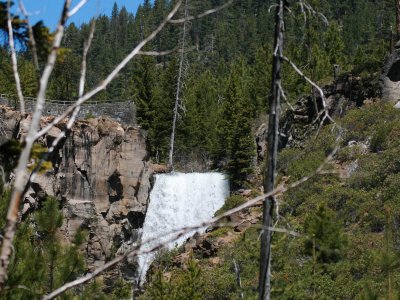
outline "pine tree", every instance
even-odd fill
[[[221,120],[219,126],[219,137],[220,147],[218,155],[220,159],[226,159],[226,168],[231,178],[231,183],[233,187],[239,187],[243,185],[248,177],[251,173],[253,165],[253,161],[255,154],[255,147],[252,135],[252,109],[248,89],[248,85],[246,79],[248,75],[243,58],[240,58],[233,64],[231,73],[229,78],[222,110]]]
[[[254,111],[254,116],[256,116],[262,112],[268,112],[268,105],[266,96],[271,92],[269,88],[272,69],[271,68],[271,59],[270,55],[271,51],[268,46],[263,46],[256,51],[255,57],[255,61],[251,70],[251,98],[253,103]]]
[[[167,300],[171,299],[178,300],[187,300],[185,299],[197,300],[204,299],[203,287],[200,278],[201,270],[197,262],[191,257],[190,258],[187,265],[187,270],[181,272],[180,276],[169,281],[166,280],[160,269],[156,271],[152,284],[146,291],[146,293],[139,299],[154,299]]]
[[[379,263],[382,271],[386,278],[387,286],[386,295],[386,299],[390,300],[399,299],[398,291],[399,292],[394,279],[394,274],[399,271],[400,265],[400,256],[398,252],[394,246],[393,231],[393,217],[390,208],[385,207],[386,215],[386,223],[384,237],[384,249],[382,249],[378,255]]]
[[[133,98],[136,105],[136,116],[138,124],[140,124],[143,129],[148,130],[153,122],[153,117],[156,112],[152,111],[153,107],[152,103],[153,99],[153,92],[154,86],[156,82],[156,71],[154,65],[154,59],[150,57],[141,57],[135,65],[130,84],[132,91],[128,97]]]
[[[343,51],[345,46],[343,40],[341,36],[341,31],[339,25],[335,22],[331,22],[326,32],[324,37],[325,43],[325,50],[328,55],[330,65],[332,66],[335,64],[344,65],[344,58]]]
[[[310,278],[303,283],[305,286],[310,285],[309,290],[312,294],[311,299],[318,299],[319,288],[328,264],[337,263],[343,258],[344,248],[347,242],[340,225],[335,219],[335,213],[323,204],[318,207],[316,212],[311,213],[306,217],[304,225],[304,231],[307,236],[304,243],[304,253],[311,258],[307,267],[310,268]]]
[[[307,239],[305,241],[304,248],[306,255],[315,256],[318,263],[331,263],[338,262],[342,257],[343,250],[347,240],[341,230],[340,224],[336,222],[334,212],[322,204],[318,207],[316,212],[307,216],[304,225],[304,230],[307,235]]]
[[[62,214],[58,206],[59,204],[57,200],[53,198],[47,198],[40,210],[23,221],[18,228],[15,248],[16,252],[11,263],[10,268],[9,277],[6,283],[7,288],[2,295],[2,299],[36,299],[51,291],[65,283],[82,275],[86,268],[81,248],[86,236],[83,232],[78,232],[70,245],[62,245],[58,231],[62,225],[63,219]],[[101,292],[97,290],[97,295],[101,297]],[[20,287],[30,287],[25,289]],[[67,296],[72,293],[67,293]]]
[[[162,71],[153,90],[153,99],[151,102],[150,113],[150,117],[153,121],[149,128],[148,139],[151,155],[157,159],[155,160],[165,162],[168,157],[169,142],[169,138],[171,134],[171,128],[176,87],[175,86],[177,70],[177,63],[175,59],[169,63],[167,68]]]
[[[185,103],[185,112],[179,122],[177,128],[176,146],[177,154],[180,158],[186,157],[190,160],[201,161],[203,164],[210,160],[216,146],[217,134],[217,123],[219,115],[218,98],[218,92],[216,83],[216,79],[211,72],[207,71],[199,74],[194,70],[187,80],[186,88],[183,94],[183,98]]]

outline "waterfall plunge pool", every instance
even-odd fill
[[[155,183],[150,195],[150,200],[143,227],[141,240],[144,242],[155,239],[141,246],[141,252],[148,251],[161,243],[165,243],[173,237],[177,230],[198,225],[212,218],[217,210],[221,208],[229,194],[229,182],[226,175],[219,173],[173,173],[156,175]],[[138,256],[138,279],[141,285],[144,283],[146,274],[151,264],[155,257],[155,253],[143,254]],[[204,232],[205,228],[198,230],[189,232],[172,242],[168,243],[163,247],[170,250],[183,244],[186,240],[196,232]]]

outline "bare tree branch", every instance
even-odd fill
[[[89,35],[87,40],[84,45],[84,46],[81,69],[81,75],[80,79],[79,90],[78,92],[79,98],[83,96],[84,92],[85,84],[86,80],[87,62],[87,58],[88,52],[91,46],[91,45],[94,35],[96,23],[95,19],[92,19],[91,24]]]
[[[298,0],[302,14],[303,14],[305,23],[307,22],[307,14],[315,16],[321,19],[323,23],[327,26],[329,26],[329,22],[325,15],[322,13],[317,11],[313,8],[311,4],[310,4],[305,0]]]
[[[49,131],[54,125],[58,123],[69,115],[73,114],[67,124],[67,128],[71,128],[75,120],[79,110],[76,109],[102,89],[104,89],[115,77],[118,72],[136,55],[142,54],[147,55],[156,55],[169,54],[171,51],[159,52],[151,52],[141,51],[140,49],[144,47],[144,45],[150,41],[161,31],[162,27],[166,25],[168,21],[177,11],[183,0],[180,0],[175,7],[160,26],[150,35],[139,44],[108,76],[100,85],[90,92],[84,95],[79,95],[79,100],[66,109],[64,113],[57,117],[49,124],[44,128],[42,129],[36,134],[35,139],[39,138]],[[49,152],[53,151],[58,142],[65,136],[65,131],[53,142]],[[179,48],[179,52],[184,53],[185,51]],[[33,172],[29,178],[33,178],[34,172]],[[35,172],[38,170],[35,168]],[[41,159],[41,164],[43,161]],[[192,48],[189,48],[190,51]],[[40,163],[37,165],[40,166]]]
[[[280,57],[285,61],[304,79],[317,90],[320,95],[323,108],[323,109],[320,113],[316,112],[318,113],[317,120],[321,115],[325,115],[324,116],[321,122],[322,124],[328,118],[331,122],[336,123],[335,122],[329,114],[328,108],[326,102],[326,98],[324,93],[321,87],[305,75],[290,59],[284,56]]]
[[[161,249],[168,244],[175,241],[188,232],[194,231],[213,224],[211,221],[205,222],[195,226],[186,227],[172,231],[171,234],[175,235],[161,243],[155,245],[149,249],[144,251],[139,250],[141,246],[158,240],[166,234],[145,241],[126,252],[122,255],[117,257],[109,262],[93,271],[93,272],[86,275],[73,281],[69,282],[58,288],[49,294],[44,296],[41,300],[48,300],[53,299],[72,288],[86,283],[99,275],[106,270],[125,260],[126,258],[155,252]],[[302,236],[297,232],[283,228],[269,227],[262,227],[261,224],[260,229],[291,235],[295,237]],[[217,227],[234,227],[240,224],[238,223],[220,223]],[[264,199],[260,199],[255,202],[258,202]],[[255,224],[251,226],[257,227]],[[222,219],[227,216],[220,218]],[[249,206],[245,208],[251,207]]]
[[[9,263],[9,259],[12,252],[12,245],[15,232],[19,209],[19,204],[20,204],[26,182],[26,175],[25,170],[29,160],[30,155],[35,138],[34,138],[38,128],[44,105],[46,91],[49,78],[53,70],[57,55],[57,51],[60,46],[64,31],[64,27],[67,19],[67,15],[71,0],[65,0],[62,14],[57,28],[52,47],[48,60],[40,80],[40,87],[37,99],[36,107],[32,117],[32,121],[27,135],[25,139],[25,146],[19,158],[15,174],[16,174],[14,186],[7,214],[7,220],[5,228],[0,257],[0,291],[1,291],[7,278],[7,270]]]
[[[38,72],[39,70],[39,65],[37,53],[36,42],[34,36],[33,30],[29,20],[29,15],[25,8],[25,7],[22,0],[19,0],[19,7],[26,20],[26,21],[28,28],[29,39],[31,44],[32,50],[32,54],[35,67]]]
[[[22,91],[20,77],[18,71],[18,66],[15,45],[13,30],[12,23],[12,17],[10,12],[11,4],[11,0],[8,0],[7,5],[7,19],[8,35],[9,44],[11,52],[11,56],[13,72],[18,98],[19,101],[21,114],[25,114],[25,104],[24,97]]]
[[[219,11],[229,6],[233,3],[233,0],[229,0],[228,2],[220,6],[206,11],[198,15],[194,16],[186,16],[183,18],[179,19],[169,20],[168,22],[172,24],[178,24],[197,19],[201,18]]]
[[[241,276],[240,274],[241,270],[240,265],[235,261],[237,260],[233,259],[234,269],[236,276],[237,285],[238,285],[240,292],[240,298],[243,299],[244,299],[244,295],[242,287]]]
[[[186,41],[187,22],[185,21],[183,24],[182,38],[181,53],[180,57],[178,74],[177,85],[175,99],[175,103],[173,111],[173,119],[172,130],[170,140],[169,158],[168,163],[169,168],[172,169],[173,167],[173,161],[174,145],[175,139],[176,123],[178,114],[179,104],[181,100],[180,97],[182,85],[182,79],[184,59],[184,52]],[[184,20],[186,20],[188,13],[188,0],[185,0]]]
[[[86,4],[88,0],[81,0],[77,5],[68,12],[67,17],[69,18],[73,16],[75,14]]]
[[[267,143],[268,147],[267,152],[267,167],[264,173],[263,186],[266,193],[274,190],[275,186],[277,166],[277,155],[279,139],[280,106],[282,95],[281,77],[282,63],[280,58],[283,54],[284,22],[284,0],[277,0],[275,19],[274,50],[272,66],[271,95],[269,98],[269,117]],[[265,229],[261,234],[260,260],[259,277],[259,285],[258,287],[259,293],[258,300],[270,300],[270,279],[271,245],[271,232]],[[263,227],[272,227],[273,223],[273,214],[275,203],[275,196],[270,196],[265,198],[263,208]]]
[[[339,143],[341,136],[339,133],[336,140],[336,145],[333,150],[313,173],[285,186],[282,185],[269,192],[254,198],[246,202],[239,206],[229,210],[222,214],[208,220],[197,225],[174,230],[172,233],[174,236],[161,243],[158,243],[146,251],[140,251],[141,246],[158,240],[161,237],[156,237],[143,241],[143,242],[120,256],[115,258],[109,262],[82,277],[65,284],[44,297],[43,300],[48,300],[53,299],[68,290],[85,283],[93,279],[106,270],[119,263],[129,257],[155,252],[170,243],[178,239],[182,236],[189,232],[213,225],[217,225],[219,227],[230,226],[237,223],[221,223],[224,219],[238,212],[259,204],[269,197],[273,197],[284,193],[289,190],[297,187],[319,174],[323,174],[326,172],[325,168],[333,159],[339,148]],[[270,226],[262,226],[262,229],[266,231],[278,232],[300,237],[300,234],[294,231]]]
[[[53,141],[50,147],[47,152],[36,165],[34,169],[31,173],[28,180],[24,190],[24,194],[26,192],[29,186],[30,182],[34,179],[37,172],[38,172],[44,161],[48,160],[60,141],[65,137],[67,133],[72,127],[80,110],[80,106],[77,106],[74,110],[70,118],[67,123],[65,128]],[[85,86],[86,79],[87,63],[87,55],[91,45],[94,36],[95,28],[95,21],[96,20],[92,19],[88,39],[84,42],[84,47],[81,66],[81,73],[78,94],[80,98],[83,95]]]
[[[161,51],[140,51],[139,50],[138,55],[153,56],[165,56],[176,52],[181,53],[183,52],[186,53],[197,49],[195,48],[197,47],[193,46],[183,50],[180,48],[176,48],[171,50]]]
[[[59,49],[64,32],[66,22],[68,18],[68,11],[72,0],[65,0],[61,18],[57,27],[50,53],[40,81],[40,86],[37,98],[36,107],[32,117],[32,122],[25,140],[25,146],[20,156],[16,170],[16,175],[13,192],[12,193],[7,215],[7,219],[0,257],[0,291],[3,287],[4,283],[7,278],[7,270],[12,249],[13,238],[14,238],[20,203],[27,181],[25,169],[28,163],[34,141],[37,139],[40,120],[44,108],[45,96],[50,75],[53,71],[57,56],[58,49]],[[60,120],[71,113],[84,102],[89,99],[107,86],[116,76],[121,70],[141,49],[145,45],[155,37],[175,14],[183,1],[179,0],[173,9],[168,15],[165,20],[124,59],[108,76],[99,86],[90,92],[80,97],[81,98],[70,107]],[[47,130],[51,129],[55,123],[48,127]]]
[[[174,8],[170,13],[159,26],[156,30],[154,30],[151,34],[135,47],[129,55],[109,74],[105,80],[101,82],[98,86],[78,99],[78,101],[73,104],[66,109],[61,115],[57,117],[49,124],[45,127],[39,131],[35,137],[36,139],[42,136],[48,132],[53,126],[61,121],[71,114],[76,107],[82,104],[95,95],[106,88],[108,85],[116,76],[126,65],[131,59],[140,53],[142,48],[149,42],[155,38],[155,37],[162,29],[172,18],[175,15],[183,0],[179,0]],[[197,16],[196,18],[204,17],[205,16],[218,11],[223,8],[233,3],[233,0],[218,8],[212,9],[205,12]]]
[[[286,102],[290,109],[290,110],[294,111],[294,108],[287,97],[284,90],[283,89],[281,83],[279,83],[278,86],[279,89],[282,97],[285,101]]]

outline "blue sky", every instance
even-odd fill
[[[24,0],[23,2],[30,16],[31,23],[33,24],[40,20],[44,21],[46,26],[50,27],[51,30],[54,30],[57,24],[63,6],[64,0]],[[110,15],[111,13],[114,2],[116,2],[119,7],[125,6],[129,12],[135,12],[139,4],[143,2],[143,0],[88,0],[87,4],[76,14],[69,20],[79,25],[84,22],[88,22],[92,17],[98,14],[103,14]],[[72,0],[72,7],[79,3],[79,0]],[[16,12],[20,15],[22,13]],[[14,1],[16,4],[18,1]]]

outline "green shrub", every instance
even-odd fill
[[[307,235],[304,245],[305,255],[314,256],[317,261],[323,263],[338,262],[341,258],[343,254],[343,250],[346,240],[341,231],[341,224],[336,219],[335,213],[324,205],[320,205],[315,212],[309,213],[305,220],[304,227],[304,231]]]
[[[243,196],[239,195],[232,195],[226,199],[224,204],[215,214],[215,215],[219,215],[242,204],[246,202],[245,198]]]
[[[197,300],[204,299],[204,288],[200,279],[201,270],[197,262],[191,258],[188,263],[186,270],[177,270],[173,275],[169,281],[165,279],[161,270],[157,270],[152,278],[152,280],[144,294],[140,296],[140,299],[168,300],[172,299],[177,300],[183,300],[190,299]]]
[[[90,111],[86,113],[84,119],[87,120],[95,119],[97,117]]]

